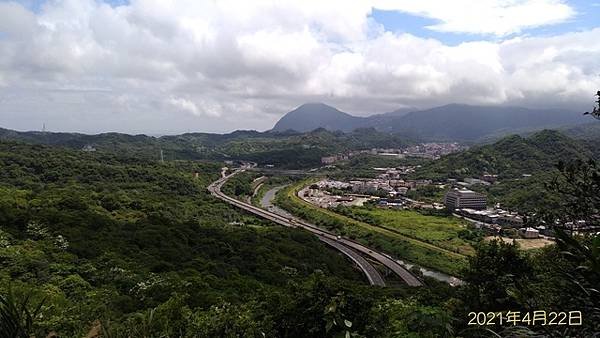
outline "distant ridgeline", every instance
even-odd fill
[[[452,104],[425,110],[412,110],[402,109],[389,113],[360,117],[350,115],[325,104],[312,103],[301,106],[285,115],[275,124],[273,131],[295,130],[302,132],[322,128],[329,130],[339,130],[347,132],[360,128],[374,128],[378,131],[402,135],[426,141],[449,141],[472,142],[491,137],[496,137],[516,133],[525,133],[533,130],[552,129],[567,125],[583,124],[589,122],[589,118],[585,117],[579,112],[557,109],[532,109],[517,107],[472,106],[468,105]]]
[[[444,177],[453,178],[477,177],[486,174],[492,174],[497,175],[501,178],[515,178],[544,171],[552,170],[560,160],[567,161],[578,159],[585,160],[597,156],[600,143],[586,140],[577,140],[569,137],[560,132],[552,130],[545,130],[525,137],[514,135],[503,138],[492,144],[482,145],[473,147],[466,151],[445,156],[436,161],[424,165],[418,172],[421,177],[436,178]]]
[[[161,149],[165,160],[246,160],[283,167],[307,167],[319,165],[322,156],[356,149],[389,148],[403,147],[415,143],[404,137],[378,132],[373,129],[359,129],[349,133],[335,132],[319,129],[307,133],[287,132],[236,131],[229,134],[192,133],[170,136],[155,137],[143,135],[130,135],[118,133],[109,133],[90,135],[76,133],[20,132],[0,128],[0,140],[12,140],[38,144],[57,145],[87,151],[104,151],[125,156],[134,156],[150,160],[159,160]]]
[[[355,117],[323,104],[306,104],[287,114],[269,132],[237,131],[227,134],[195,133],[158,137],[117,133],[108,133],[89,135],[77,133],[21,132],[0,128],[0,140],[12,140],[31,143],[63,146],[79,150],[109,152],[119,156],[134,156],[150,160],[160,160],[162,151],[165,160],[247,160],[288,168],[314,167],[320,164],[321,157],[351,150],[378,148],[401,148],[419,141],[455,141],[473,144],[499,139],[508,134],[529,135],[545,127],[559,130],[566,135],[581,140],[597,155],[597,141],[600,137],[600,122],[590,122],[581,113],[555,110],[536,110],[512,107],[481,107],[461,105],[449,105],[422,111],[408,112],[404,110],[367,117]]]

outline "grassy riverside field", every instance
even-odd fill
[[[383,251],[410,262],[456,276],[460,276],[460,272],[467,265],[467,255],[427,242],[415,236],[411,236],[409,232],[399,230],[389,226],[375,225],[356,220],[327,209],[319,208],[303,200],[297,196],[297,192],[313,180],[304,180],[281,190],[276,197],[276,204],[294,214],[327,229]]]
[[[353,207],[351,208],[343,208],[343,215],[371,224],[392,228],[411,238],[418,239],[442,248],[466,255],[470,255],[474,254],[473,243],[460,237],[460,233],[466,229],[466,224],[464,220],[451,216],[447,217],[423,215],[416,211],[408,210],[403,210],[381,209],[361,207]]]

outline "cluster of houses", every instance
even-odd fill
[[[448,183],[457,186],[465,187],[469,187],[475,185],[481,185],[488,186],[493,184],[498,183],[498,175],[485,174],[477,178],[465,178],[461,181],[454,179],[448,179]]]
[[[335,162],[347,160],[355,156],[362,154],[367,154],[385,156],[390,156],[399,158],[410,157],[418,157],[430,159],[437,159],[441,156],[460,151],[467,148],[457,143],[423,143],[405,148],[390,148],[392,149],[375,148],[368,150],[351,151],[346,153],[323,157],[321,159],[321,163],[325,165],[330,165],[335,163]]]
[[[372,169],[380,173],[377,176],[377,178],[384,179],[399,179],[404,176],[414,172],[416,168],[418,168],[421,166],[398,166],[400,167],[389,168],[385,168],[377,167]]]
[[[411,189],[416,189],[423,186],[432,184],[432,180],[408,180],[398,179],[376,178],[377,179],[359,180],[353,180],[349,182],[352,192],[364,194],[373,194],[382,195],[382,193],[386,194],[390,196],[405,195]]]
[[[412,200],[403,197],[409,189],[415,189],[433,183],[429,180],[398,180],[376,179],[353,180],[346,182],[328,179],[324,179],[308,187],[301,192],[302,197],[310,199],[312,203],[324,207],[334,207],[338,205],[361,205],[367,201],[375,202],[378,207],[391,208],[416,208],[443,209],[444,205],[440,203],[426,203]],[[332,193],[337,190],[345,191],[342,196]]]
[[[413,189],[432,184],[432,180],[408,180],[398,179],[376,178],[374,179],[370,179],[352,180],[348,182],[344,182],[332,180],[323,180],[317,183],[318,188],[326,190],[331,189],[345,190],[357,194],[379,195],[377,196],[388,195],[391,197],[399,195],[405,195],[408,190]]]
[[[327,179],[318,182],[302,191],[302,196],[312,203],[326,208],[341,205],[362,205],[366,202],[374,203],[378,207],[384,208],[405,209],[425,208],[430,209],[447,209],[456,215],[472,221],[477,227],[481,227],[495,233],[499,233],[507,229],[516,229],[522,238],[531,239],[543,236],[553,237],[551,229],[541,225],[534,228],[526,226],[523,217],[517,213],[502,209],[498,207],[488,208],[487,195],[470,190],[460,185],[456,185],[445,194],[443,203],[427,203],[410,199],[405,196],[408,190],[433,184],[432,180],[407,180],[400,178],[406,170],[412,170],[407,166],[406,168],[381,168],[384,173],[373,179],[352,180],[347,182]],[[496,177],[490,175],[485,182],[494,181]],[[346,191],[343,193],[331,193],[336,190]]]
[[[375,155],[379,152],[378,151],[377,149],[373,149],[369,150],[364,150],[350,151],[346,153],[327,156],[321,158],[321,163],[325,165],[331,165],[339,161],[344,161],[356,156],[363,154],[368,154]]]
[[[457,143],[440,143],[432,142],[430,143],[425,143],[412,146],[404,149],[403,153],[405,156],[416,157],[420,157],[432,159],[437,159],[442,156],[452,153],[461,151],[468,148]]]
[[[328,190],[334,189],[341,190],[348,190],[352,187],[349,183],[325,179],[327,180],[322,180],[308,187],[306,187],[299,192],[299,196],[308,202],[323,208],[337,207],[341,205],[346,206],[362,206],[367,201],[371,199],[371,197],[367,195],[349,194],[339,195],[330,193]]]

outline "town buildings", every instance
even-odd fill
[[[384,156],[388,156],[400,158],[411,157],[417,157],[429,159],[437,159],[441,156],[460,151],[467,148],[457,143],[423,143],[404,148],[393,148],[389,149],[379,148],[375,148],[367,150],[359,150],[346,152],[342,154],[338,154],[324,157],[321,158],[321,163],[325,165],[331,165],[339,161],[343,161],[362,154],[366,154]]]
[[[521,237],[528,239],[531,239],[538,238],[540,234],[539,230],[538,230],[534,228],[529,227],[520,229]]]
[[[444,202],[447,208],[452,210],[457,209],[461,209],[468,208],[478,210],[485,209],[487,206],[487,197],[484,195],[470,190],[454,188],[445,195]]]
[[[523,217],[522,217],[516,213],[496,208],[495,209],[477,210],[468,208],[464,208],[455,210],[454,213],[467,218],[473,220],[489,224],[497,224],[503,227],[508,227],[519,228],[523,226],[524,222]]]

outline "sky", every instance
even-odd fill
[[[21,130],[47,130],[91,133],[110,132],[169,134],[188,132],[228,132],[238,129],[268,130],[285,113],[306,102],[324,102],[354,115],[362,116],[387,112],[406,107],[425,108],[452,103],[483,105],[512,105],[539,108],[549,107],[582,110],[592,108],[595,92],[600,89],[600,1],[522,0],[221,0],[33,0],[11,1],[0,0],[0,127]]]

